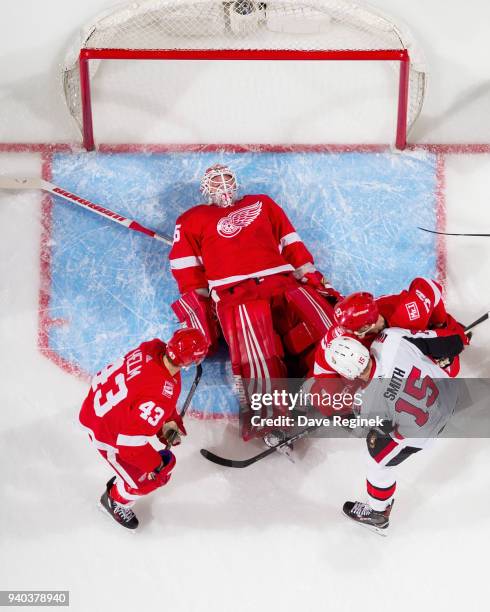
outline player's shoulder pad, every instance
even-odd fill
[[[254,194],[252,197],[256,199],[260,199],[261,201],[272,205],[279,206],[269,195],[265,194]]]
[[[392,343],[402,340],[404,336],[411,335],[411,331],[407,329],[403,328],[395,327],[388,327],[378,334],[373,342],[383,343],[388,342]]]
[[[409,289],[410,291],[414,291],[418,290],[424,292],[429,292],[429,294],[433,299],[436,305],[442,298],[442,287],[440,283],[433,279],[426,277],[417,277],[412,280]]]
[[[238,205],[255,203],[255,202],[259,201],[262,203],[269,203],[274,201],[270,197],[265,194],[246,194],[241,197],[235,201],[234,206]]]
[[[375,341],[379,339],[380,342],[387,345],[388,344],[392,346],[398,345],[404,342],[409,342],[411,338],[429,338],[436,335],[430,330],[416,330],[416,331],[404,328],[396,327],[390,327],[382,331]]]
[[[140,349],[145,353],[149,355],[153,358],[160,355],[166,350],[166,345],[161,339],[155,338],[144,342],[140,345]]]
[[[204,211],[209,209],[210,205],[206,204],[198,204],[185,211],[177,217],[176,223],[180,223],[192,220],[194,218]]]

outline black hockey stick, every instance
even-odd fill
[[[217,455],[206,449],[201,449],[200,453],[205,458],[212,462],[225,467],[244,468],[249,466],[277,451],[282,447],[290,443],[300,439],[306,436],[313,431],[319,428],[319,426],[312,426],[294,435],[287,438],[282,442],[276,446],[267,449],[247,459],[242,460],[228,459]]]
[[[465,327],[465,333],[467,332],[481,323],[489,319],[490,311],[487,311],[486,313]]]
[[[419,229],[426,232],[440,235],[451,236],[459,236],[480,237],[490,237],[490,234],[480,233],[452,233],[433,230],[421,227],[418,226],[418,230]]]
[[[200,362],[196,367],[196,371],[194,379],[191,387],[184,402],[182,409],[180,413],[180,417],[183,418],[191,402],[196,390],[202,375],[202,366]],[[166,451],[171,447],[174,440],[178,433],[177,431],[172,431],[167,438]]]

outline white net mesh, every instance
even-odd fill
[[[250,0],[221,1],[217,0],[146,0],[125,5],[102,14],[81,31],[81,41],[68,54],[63,71],[63,82],[66,100],[70,112],[82,130],[82,121],[78,59],[80,48],[125,49],[204,49],[229,49],[306,50],[348,50],[408,49],[411,59],[409,88],[408,131],[420,112],[424,96],[426,75],[422,53],[406,29],[402,30],[388,17],[369,7],[344,0],[309,0],[305,1],[269,0],[265,2]],[[96,73],[100,60],[92,60],[90,68],[91,80]]]

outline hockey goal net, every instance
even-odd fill
[[[238,60],[252,62],[258,60],[334,61],[343,60],[354,62],[374,61],[395,63],[399,68],[397,86],[396,136],[394,140],[398,149],[405,148],[407,134],[420,112],[424,98],[426,75],[421,53],[408,32],[396,25],[391,18],[370,7],[345,0],[309,0],[303,1],[269,0],[262,2],[251,0],[145,0],[124,5],[103,14],[81,32],[81,40],[69,54],[63,68],[63,81],[66,103],[82,134],[85,148],[91,150],[95,147],[92,116],[91,84],[103,60],[131,61],[136,60]]]

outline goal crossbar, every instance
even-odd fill
[[[181,60],[305,60],[309,61],[320,60],[362,60],[409,61],[408,51],[404,49],[359,50],[355,49],[331,50],[304,50],[282,49],[135,49],[113,48],[88,48],[80,50],[80,61],[92,59],[106,59],[110,60],[123,59],[147,60],[156,59]]]
[[[405,149],[407,138],[407,116],[408,108],[410,59],[407,49],[352,50],[348,49],[336,50],[302,50],[280,49],[135,49],[113,48],[85,48],[80,50],[79,61],[81,100],[83,124],[83,143],[88,152],[95,149],[91,95],[89,61],[94,60],[237,60],[261,60],[292,61],[296,60],[311,61],[398,61],[400,64],[395,146],[401,150]]]

